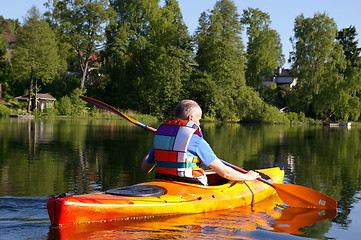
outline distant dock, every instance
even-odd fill
[[[349,123],[329,123],[329,126],[332,127],[345,127],[350,128],[351,126],[351,122],[347,122]]]
[[[35,117],[34,115],[26,114],[13,114],[9,116],[12,118],[27,119],[34,119]]]

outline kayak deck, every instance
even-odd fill
[[[249,205],[261,201],[275,193],[275,190],[270,186],[259,181],[250,181],[237,183],[233,181],[228,181],[224,184],[218,185],[215,182],[224,181],[219,175],[213,172],[209,171],[207,175],[209,179],[210,186],[206,186],[181,182],[162,180],[154,180],[150,182],[133,185],[137,188],[156,188],[165,190],[157,196],[144,197],[134,196],[123,196],[105,193],[105,192],[71,196],[62,198],[56,197],[49,199],[47,205],[49,215],[52,225],[59,225],[92,222],[109,221],[160,216],[197,213],[215,211]],[[282,183],[284,175],[284,171],[279,168],[261,169],[258,171],[269,176],[274,183]]]

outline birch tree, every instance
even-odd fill
[[[28,109],[30,113],[31,107],[31,99],[34,92],[36,94],[40,85],[50,83],[59,74],[60,66],[60,61],[58,51],[56,38],[54,33],[47,22],[43,19],[41,19],[40,14],[37,8],[32,7],[29,11],[22,29],[19,31],[16,48],[14,49],[13,68],[14,75],[17,81],[25,83],[28,85],[29,100]]]
[[[345,57],[343,53],[341,44],[335,40],[337,32],[337,26],[333,19],[326,14],[317,13],[311,18],[305,18],[303,14],[299,15],[295,20],[294,31],[294,36],[292,40],[294,50],[291,54],[291,61],[293,73],[298,79],[296,87],[294,91],[292,91],[293,95],[292,107],[296,110],[304,112],[307,116],[325,119],[328,119],[338,112],[347,102],[348,96],[344,91],[344,79],[340,73],[346,66]]]
[[[81,75],[80,84],[80,88],[83,89],[87,78],[92,68],[94,67],[95,57],[103,46],[105,40],[104,35],[105,28],[113,16],[113,12],[108,0],[48,0],[48,6],[51,12],[47,14],[52,24],[58,28],[62,34],[63,39],[61,40],[70,44],[76,57]]]

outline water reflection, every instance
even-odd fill
[[[139,171],[137,164],[146,153],[146,146],[150,146],[152,136],[139,129],[120,124],[116,121],[63,120],[49,120],[45,121],[39,120],[29,121],[9,119],[0,122],[0,132],[6,134],[0,134],[1,150],[0,162],[1,174],[0,196],[8,195],[17,196],[40,196],[46,194],[60,193],[64,192],[85,193],[107,189],[146,180],[144,176],[135,173]]]
[[[282,214],[280,218],[278,218],[273,226],[272,231],[277,232],[281,232],[300,235],[305,234],[299,229],[310,226],[318,222],[322,221],[326,219],[330,219],[335,218],[337,214],[336,209],[317,209],[307,208],[309,209],[301,208],[287,208],[282,210]]]
[[[151,146],[153,134],[121,120],[64,120],[60,119],[34,120],[0,119],[0,196],[25,197],[42,197],[65,192],[72,192],[78,194],[104,190],[151,180],[152,175],[140,174],[140,162]],[[331,222],[327,220],[305,228],[303,236],[322,239],[329,232],[335,232],[337,228],[347,229],[361,216],[349,214],[358,203],[361,190],[361,130],[355,126],[351,129],[316,126],[256,125],[223,124],[203,123],[202,126],[205,137],[210,143],[219,157],[231,163],[246,169],[255,169],[281,165],[286,171],[286,182],[305,186],[327,194],[339,201],[338,215]],[[3,213],[4,209],[0,207],[0,229],[7,218]],[[18,214],[22,216],[22,208],[19,204]],[[23,221],[19,218],[19,225]],[[47,212],[43,212],[45,218]]]

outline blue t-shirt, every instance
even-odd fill
[[[188,154],[191,154],[199,158],[204,166],[207,167],[215,160],[216,156],[209,144],[208,145],[207,141],[195,134],[194,133],[190,140],[187,151]],[[155,163],[154,154],[154,148],[152,148],[149,153],[149,156],[147,160],[147,163],[153,164]]]

